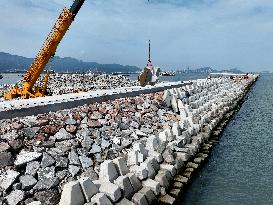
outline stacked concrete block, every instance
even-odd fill
[[[114,182],[122,191],[123,192],[123,196],[128,199],[131,199],[134,193],[135,192],[133,187],[130,181],[128,176],[119,176]]]
[[[70,182],[64,185],[62,193],[61,198],[59,205],[83,205],[85,202],[85,198],[83,193],[82,192],[80,183],[77,181],[72,181],[74,182]]]
[[[109,160],[107,160],[102,163],[101,162],[100,168],[99,179],[101,180],[113,182],[118,176],[118,173],[114,164],[113,161]]]
[[[137,205],[149,205],[149,204],[144,194],[140,193],[136,193],[136,195],[135,193],[132,199],[133,203]]]
[[[155,177],[156,173],[155,169],[154,168],[151,160],[147,159],[140,165],[147,168],[146,169],[148,172],[148,178],[153,179]]]
[[[78,180],[80,184],[82,189],[82,193],[84,194],[85,200],[87,202],[91,202],[91,198],[96,194],[100,191],[99,190],[97,186],[87,177],[83,177]]]
[[[140,181],[136,176],[134,173],[129,173],[125,176],[129,176],[128,177],[132,186],[134,190],[134,192],[138,192],[142,187],[142,185]]]
[[[144,187],[138,192],[144,195],[146,197],[148,204],[152,204],[156,201],[156,197],[154,193],[151,189],[147,187]]]
[[[146,167],[142,164],[140,166],[136,165],[134,165],[130,167],[130,171],[131,173],[135,173],[137,177],[139,180],[143,180],[147,178],[148,176],[148,171]]]
[[[104,181],[100,184],[99,189],[99,191],[102,193],[106,194],[106,196],[110,199],[111,199],[112,202],[117,202],[122,196],[122,192],[120,188],[116,185],[110,182],[106,182]]]
[[[127,175],[125,174],[129,173],[129,168],[127,166],[125,159],[121,157],[117,157],[119,158],[115,158],[113,161],[113,162],[118,173],[118,175]]]
[[[98,193],[92,197],[92,203],[88,203],[84,205],[90,205],[88,204],[93,205],[93,204],[100,205],[112,205],[112,203],[108,198],[106,195],[107,194],[102,193]]]
[[[144,187],[146,187],[152,190],[155,195],[158,196],[160,193],[160,186],[159,182],[155,182],[157,181],[150,179],[149,179],[142,181],[143,188]]]

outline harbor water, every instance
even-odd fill
[[[273,74],[260,75],[260,77],[249,93],[246,100],[238,113],[236,113],[225,129],[218,143],[214,148],[208,161],[193,180],[192,183],[183,195],[180,205],[261,205],[273,204],[273,131]]]

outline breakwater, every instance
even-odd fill
[[[74,204],[96,203],[101,204],[111,204],[115,203],[124,204],[149,204],[158,200],[163,203],[173,203],[181,188],[190,178],[192,173],[206,157],[205,153],[198,155],[201,146],[211,147],[202,143],[209,139],[212,131],[223,118],[244,95],[248,86],[255,80],[257,76],[250,76],[250,78],[236,81],[228,79],[196,80],[192,85],[188,85],[162,92],[121,99],[117,99],[110,102],[96,103],[58,112],[29,117],[1,121],[1,152],[6,154],[1,154],[1,198],[11,204],[17,204],[23,201],[27,204],[32,202],[46,204],[70,204],[72,199]],[[200,156],[190,163],[194,156]],[[184,169],[183,175],[176,175]],[[191,95],[187,98],[185,90]]]

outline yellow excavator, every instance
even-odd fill
[[[4,99],[9,100],[16,98],[26,99],[31,98],[40,97],[44,96],[47,87],[47,83],[49,78],[49,73],[47,73],[44,80],[44,84],[42,88],[38,87],[33,89],[35,84],[41,73],[42,73],[50,59],[54,56],[58,46],[67,31],[72,23],[75,17],[85,1],[86,0],[75,0],[73,4],[70,9],[64,8],[62,12],[58,18],[55,24],[40,50],[36,56],[33,62],[30,66],[23,79],[23,83],[22,87],[15,86],[15,87],[11,89],[8,93],[4,94]]]

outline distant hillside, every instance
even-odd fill
[[[55,56],[51,64],[51,69],[52,69],[57,72],[74,72],[79,71],[79,72],[91,70],[96,71],[109,73],[116,72],[136,72],[140,70],[139,67],[126,65],[126,66],[118,64],[101,64],[94,62],[86,62],[73,58],[68,57],[62,58]],[[33,60],[32,58],[28,58],[16,55],[12,55],[8,53],[0,52],[0,72],[8,72],[18,70],[22,71],[28,69]]]

